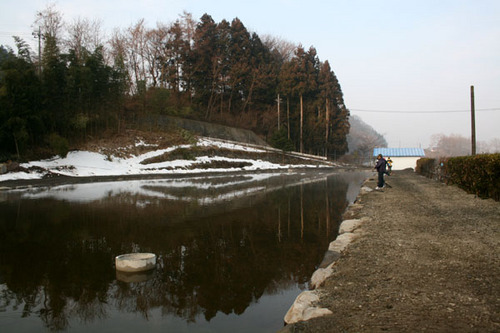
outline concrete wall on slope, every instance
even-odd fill
[[[168,116],[150,116],[141,120],[146,125],[157,126],[161,128],[167,128],[171,126],[179,127],[196,134],[202,136],[210,137],[234,141],[259,145],[268,145],[267,143],[253,132],[249,130],[231,127],[218,124]]]

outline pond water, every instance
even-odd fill
[[[322,171],[302,173],[264,173],[211,177],[123,181],[0,191],[0,332],[56,331],[81,332],[95,331],[104,332],[165,332],[275,332],[283,326],[283,317],[299,293],[308,288],[308,280],[321,261],[329,243],[335,239],[343,211],[356,196],[367,173],[347,172],[333,174]],[[115,271],[114,256],[132,252],[151,252],[157,255],[157,268],[146,273],[126,274]]]

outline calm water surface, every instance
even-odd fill
[[[336,237],[342,212],[357,194],[366,173],[348,173],[330,174],[317,171],[305,173],[267,173],[206,178],[202,177],[83,184],[0,192],[0,332],[66,331],[71,332],[97,331],[102,332],[274,332],[283,326],[283,317],[299,293],[307,288],[309,278],[320,262],[331,241]],[[158,257],[156,269],[147,273],[128,275],[115,271],[114,256],[131,252],[154,252]]]

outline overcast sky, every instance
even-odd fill
[[[100,19],[109,34],[116,27],[127,28],[143,17],[149,27],[154,27],[156,22],[171,23],[184,11],[190,12],[197,21],[206,12],[217,22],[238,17],[249,30],[260,35],[269,34],[309,48],[314,45],[321,61],[328,60],[340,82],[347,107],[386,138],[390,147],[428,147],[433,134],[457,134],[467,137],[471,135],[470,86],[474,85],[476,114],[476,135],[478,142],[500,137],[500,0],[325,0],[254,0],[248,1],[216,0],[62,0],[49,2],[40,0],[0,0],[0,44],[13,46],[11,35],[17,35],[36,45],[31,32],[36,12],[45,9],[48,3],[54,3],[66,22],[71,22],[77,18]]]

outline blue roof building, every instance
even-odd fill
[[[423,149],[421,148],[374,148],[373,155],[375,157],[381,154],[385,157],[424,157],[425,153]]]
[[[417,160],[422,157],[425,157],[425,151],[421,148],[374,148],[373,154],[374,158],[380,154],[386,159],[391,158],[392,162],[392,170],[401,170],[409,168],[415,169]]]

